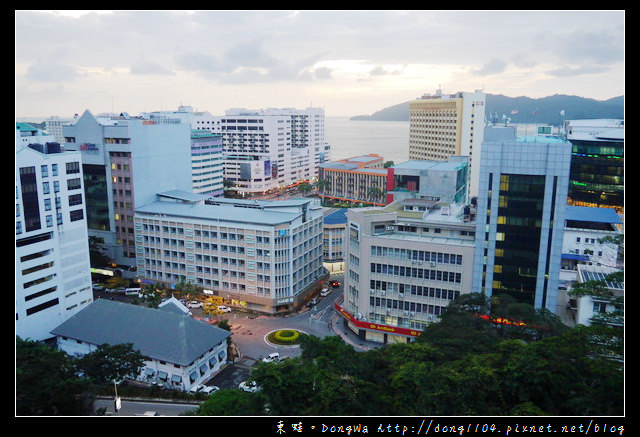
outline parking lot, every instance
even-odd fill
[[[237,363],[228,365],[212,378],[207,381],[205,385],[213,386],[217,386],[222,389],[225,388],[237,388],[240,383],[247,380],[251,373],[251,367],[256,363],[250,359],[243,359]]]

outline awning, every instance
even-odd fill
[[[189,376],[189,377],[192,382],[196,380],[197,380],[198,376],[198,373],[195,371],[193,371]]]
[[[579,261],[585,262],[590,260],[588,259],[590,259],[588,255],[573,254],[569,254],[563,253],[562,255],[562,259],[574,260]]]
[[[174,374],[172,374],[171,381],[174,382],[181,383],[182,381],[182,376]]]
[[[207,373],[205,372],[209,369],[208,368],[206,364],[202,364],[200,367],[200,371],[202,374]]]
[[[216,358],[214,355],[213,357],[209,359],[209,366],[212,368],[214,368],[217,361],[216,362]]]
[[[166,380],[168,377],[168,373],[163,371],[158,371],[158,378],[161,379]]]
[[[149,367],[145,368],[144,374],[148,376],[152,376],[154,374],[154,370],[151,368],[147,368]]]

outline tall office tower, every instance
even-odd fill
[[[590,120],[565,120],[565,131],[567,135],[567,139],[572,145],[572,158],[568,199],[570,205],[614,208],[619,213],[624,213],[624,120],[616,119],[594,119]]]
[[[18,123],[16,133],[16,296],[16,334],[22,338],[39,341],[52,338],[51,330],[87,306],[93,299],[89,261],[89,250],[82,175],[81,156],[79,152],[65,152],[54,138],[24,123]]]
[[[418,199],[403,199],[381,208],[348,209],[345,242],[344,302],[336,304],[336,309],[343,318],[346,326],[362,339],[384,343],[409,342],[431,323],[438,321],[452,300],[471,291],[475,240],[475,211],[470,205],[443,203],[434,200]]]
[[[283,201],[263,201],[215,198],[173,190],[158,194],[158,200],[136,209],[135,224],[138,275],[143,281],[160,282],[170,285],[185,281],[213,291],[223,298],[244,303],[248,308],[272,314],[300,307],[308,297],[312,286],[323,275],[322,255],[323,209],[312,199],[294,199]]]
[[[126,115],[114,116],[94,116],[88,109],[71,125],[63,127],[65,139],[65,149],[81,151],[82,159],[89,235],[99,239],[106,254],[118,264],[129,268],[135,265],[134,212],[136,207],[155,201],[156,190],[180,189],[193,192],[191,149],[191,126],[178,120],[160,118],[156,120],[130,117]]]
[[[458,92],[454,94],[443,94],[439,91],[434,95],[425,94],[420,98],[410,102],[409,160],[447,160],[449,156],[456,155],[468,156],[470,169],[469,196],[474,197],[478,195],[478,186],[479,170],[478,165],[474,165],[478,160],[483,139],[485,120],[485,105],[486,95],[481,90],[473,92]]]
[[[499,127],[486,127],[481,155],[475,256],[473,279],[473,291],[482,293],[488,296],[507,294],[538,309],[545,308],[555,313],[560,270],[569,173],[571,158],[571,146],[565,139],[544,137],[516,138],[513,130],[508,131]],[[512,132],[511,138],[505,138],[504,132]]]

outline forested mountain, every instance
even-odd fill
[[[536,99],[525,97],[509,97],[502,95],[486,94],[486,119],[493,113],[501,120],[503,115],[511,119],[511,123],[535,123],[560,125],[562,120],[560,112],[564,111],[564,119],[586,119],[609,118],[624,119],[624,95],[603,101],[575,96],[557,94],[552,96]],[[397,121],[409,121],[409,102],[404,102],[378,111],[369,116],[357,116],[350,118],[354,120]]]

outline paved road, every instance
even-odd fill
[[[121,400],[121,409],[116,413],[114,399],[96,399],[94,402],[94,410],[101,408],[105,408],[105,415],[116,416],[135,416],[144,415],[145,412],[150,411],[156,412],[158,415],[167,416],[179,416],[184,412],[196,410],[199,405],[193,404],[171,403],[148,402],[127,400]]]

